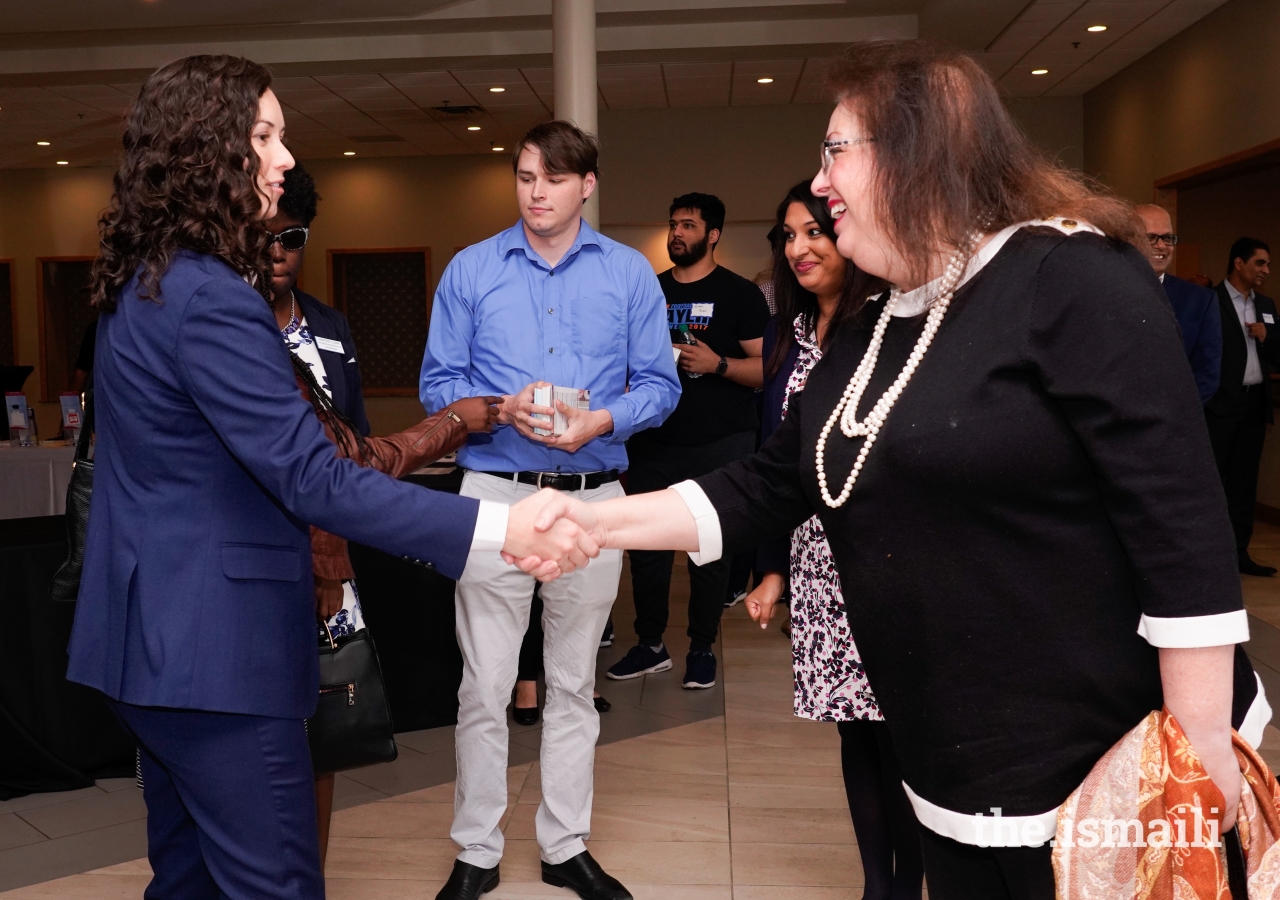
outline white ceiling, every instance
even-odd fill
[[[119,143],[120,121],[148,70],[193,51],[243,54],[273,66],[292,144],[300,157],[428,155],[490,152],[552,115],[553,92],[550,62],[550,0],[62,0],[57,3],[0,0],[0,167],[111,164]],[[926,36],[961,44],[985,65],[1010,97],[1080,95],[1221,5],[1226,0],[597,0],[598,82],[602,109],[734,106],[824,102],[822,80],[827,60],[849,42],[872,37]],[[479,106],[479,112],[458,116],[436,110],[445,106]],[[1101,34],[1085,30],[1096,23],[1108,26]]]

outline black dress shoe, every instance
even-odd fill
[[[609,711],[612,705],[607,699],[602,696],[597,696],[593,698],[593,703],[595,708],[598,713],[604,713]]]
[[[1249,556],[1244,556],[1239,559],[1239,572],[1243,574],[1262,577],[1269,577],[1274,576],[1278,570],[1274,567],[1262,565],[1254,561]]]
[[[586,850],[556,866],[543,861],[541,867],[543,882],[554,886],[568,888],[585,900],[634,900],[633,895],[618,881],[604,871]]]
[[[498,887],[500,882],[498,865],[488,869],[483,868],[455,860],[453,870],[447,882],[436,896],[436,900],[474,900]]]

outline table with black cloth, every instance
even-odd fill
[[[99,693],[66,680],[67,652],[75,604],[51,602],[48,593],[53,574],[67,554],[63,516],[0,520],[0,704],[0,800],[35,792],[70,790],[91,786],[96,778],[126,776],[134,771],[134,744],[118,724]],[[453,581],[421,566],[354,543],[349,547],[366,620],[376,642],[396,731],[407,731],[455,724],[462,663],[454,632]],[[463,472],[455,469],[434,474],[408,476],[407,480],[436,489],[457,493]]]
[[[455,634],[454,581],[415,563],[354,543],[348,545],[363,613],[378,653],[396,732],[409,731],[456,724],[463,661]],[[460,489],[464,470],[449,467],[434,474],[410,474],[404,480],[437,490],[456,494]]]
[[[63,516],[0,520],[0,800],[35,792],[70,790],[91,786],[97,778],[129,775],[134,769],[134,744],[118,724],[100,693],[66,680],[67,648],[76,604],[51,602],[49,592],[52,576],[68,553]]]

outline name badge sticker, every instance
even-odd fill
[[[342,343],[339,341],[317,336],[315,339],[318,347],[323,350],[340,354],[345,353]]]
[[[696,317],[711,317],[714,313],[714,303],[693,303],[690,312],[691,316]]]
[[[1275,324],[1275,318],[1272,314],[1264,313],[1263,312],[1262,317],[1265,324]]]

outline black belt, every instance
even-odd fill
[[[533,485],[539,488],[547,487],[564,491],[589,490],[619,480],[619,471],[615,469],[607,471],[587,473],[563,473],[526,471],[517,473],[484,471],[478,473],[510,481],[514,480],[520,483]]]
[[[1248,393],[1265,390],[1266,386],[1264,383],[1254,384],[1242,385],[1242,390],[1244,393]]]

